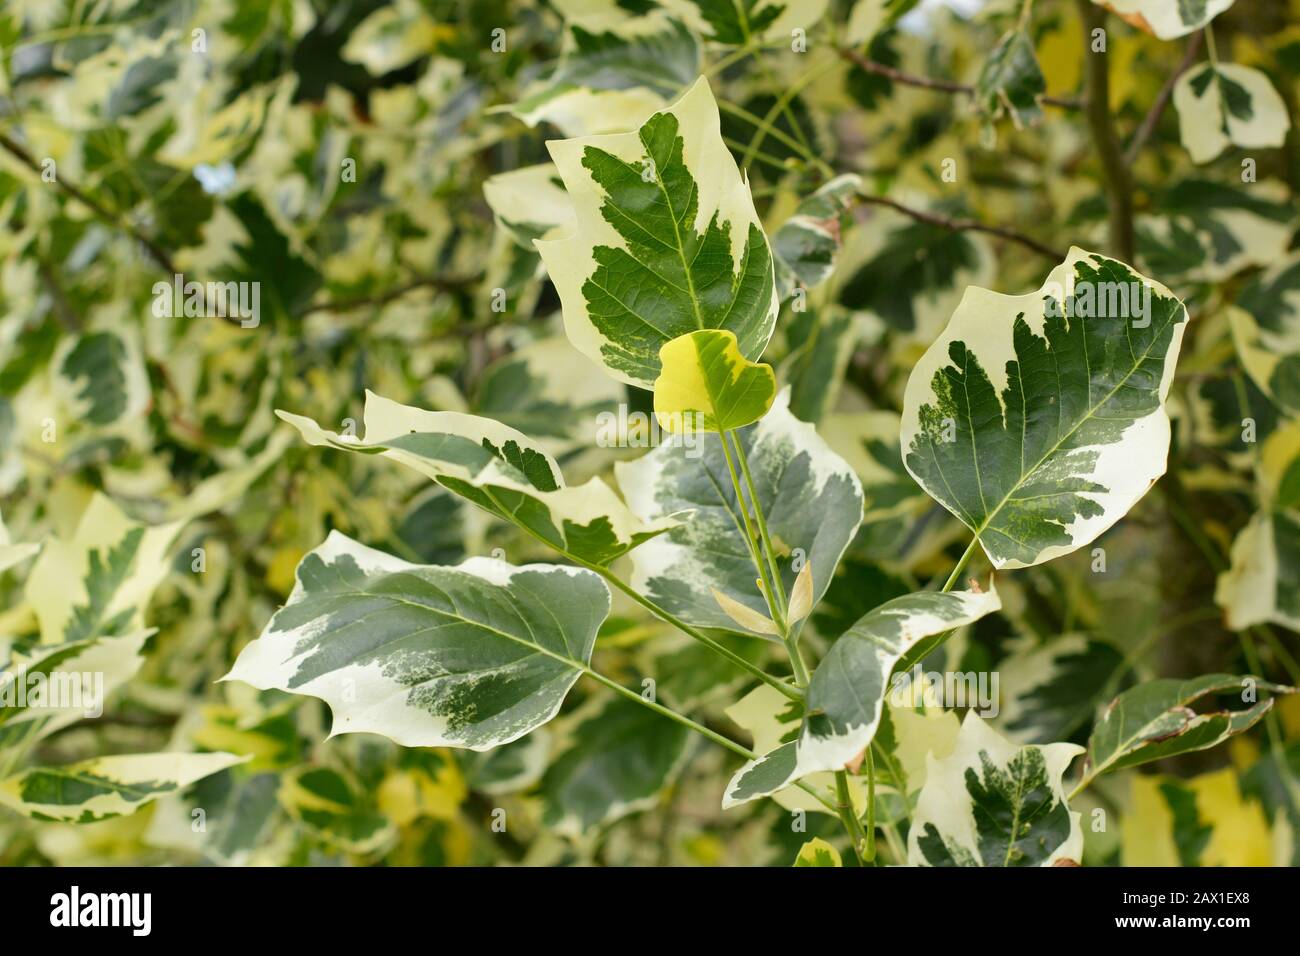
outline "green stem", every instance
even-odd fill
[[[647,698],[588,666],[583,666],[582,670],[585,675],[630,700],[636,701],[659,714],[703,736],[737,755],[749,760],[756,759],[757,755],[740,744],[683,715]]]
[[[1217,66],[1218,62],[1217,50],[1213,32],[1211,25],[1207,23],[1204,28],[1204,32],[1206,43],[1208,57],[1211,63]]]
[[[798,141],[779,128],[773,127],[768,134],[774,139],[799,153],[804,160],[820,167],[825,165],[824,161],[808,150]],[[762,119],[750,111],[740,106],[724,101],[717,103],[720,109],[747,121],[752,125],[757,126],[762,123]],[[749,147],[745,144],[736,143],[735,148],[742,152]],[[784,161],[773,158],[774,163],[784,168]],[[823,171],[833,175],[834,171],[828,167]],[[756,151],[755,156],[765,155]]]
[[[576,559],[569,555],[570,559],[592,570],[654,615],[720,655],[752,676],[773,687],[791,700],[802,700],[803,696],[799,689],[765,672],[759,667],[680,619],[638,592],[607,568]]]
[[[855,858],[859,866],[865,866],[863,847],[866,843],[866,837],[853,806],[849,789],[847,772],[840,770],[835,772],[836,796],[835,810],[849,836]]]
[[[774,583],[776,600],[783,616],[788,616],[788,609],[782,579],[775,555],[775,551],[768,530],[765,516],[747,460],[746,454],[738,436],[730,432],[729,437],[733,443],[753,508],[755,520],[766,557],[770,574]]]
[[[867,800],[866,841],[864,856],[868,862],[874,862],[876,855],[875,828],[875,779],[874,764],[871,748],[869,745],[864,752],[864,766],[866,773],[868,791]]]
[[[743,670],[773,687],[792,700],[802,700],[802,693],[743,658],[642,595],[604,566],[595,564],[557,547],[520,522],[512,521],[514,525],[527,534],[574,563],[599,575],[663,621],[675,627],[690,637],[713,650]],[[501,510],[501,514],[510,514],[509,510],[488,490],[487,495]]]
[[[945,593],[952,590],[969,561],[974,554],[979,544],[979,537],[975,536],[971,541],[953,569],[940,592]]]
[[[778,113],[782,112],[788,103],[795,98],[802,89],[838,64],[833,58],[817,66],[810,69],[778,96],[772,107],[766,113],[755,132],[741,162],[742,167],[748,168],[754,153],[762,143],[764,138],[773,131],[773,122]],[[823,160],[810,156],[809,159],[825,172],[829,168]]]
[[[780,606],[774,595],[779,591],[779,581],[773,582],[769,580],[768,567],[760,553],[760,539],[755,529],[732,455],[727,430],[719,433],[720,442],[737,502],[737,506],[741,513],[747,545],[759,579],[773,621],[781,634],[785,635],[787,628]]]

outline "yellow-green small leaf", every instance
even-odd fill
[[[824,840],[819,838],[813,838],[802,846],[793,865],[797,867],[842,867],[841,856],[835,848]]]
[[[729,330],[703,329],[678,337],[663,345],[660,351],[662,370],[654,385],[654,409],[661,427],[675,434],[690,430],[714,432],[742,427],[761,419],[771,406],[776,394],[775,376],[770,366],[748,361],[740,351],[736,335]]]

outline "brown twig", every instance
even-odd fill
[[[149,257],[166,271],[175,275],[177,271],[168,253],[152,239],[110,211],[96,199],[58,174],[53,183],[64,192],[88,208],[94,215],[108,226],[124,232],[141,245]],[[40,177],[44,170],[26,148],[5,134],[0,133],[0,147],[12,155]]]
[[[370,306],[381,306],[419,289],[430,288],[442,291],[456,291],[467,287],[478,281],[473,277],[457,276],[422,277],[380,294],[338,301],[325,301],[309,305],[301,311],[301,315],[324,311],[336,311],[340,312]]]
[[[110,227],[123,232],[138,243],[153,262],[171,276],[180,273],[171,257],[157,242],[111,211],[97,199],[60,175],[54,179],[54,184],[69,196],[88,208],[97,218]],[[414,290],[427,287],[448,290],[463,288],[475,280],[463,277],[429,277],[418,279],[380,295],[336,302],[323,302],[308,306],[301,314],[322,311],[345,311],[370,305],[381,305],[401,297]],[[43,173],[42,167],[25,147],[6,134],[0,133],[0,146],[39,176]],[[222,315],[224,319],[238,323],[240,317]],[[48,283],[53,281],[52,274],[46,277]]]
[[[1131,167],[1134,163],[1141,148],[1153,132],[1167,105],[1178,80],[1194,62],[1203,41],[1202,31],[1196,31],[1190,37],[1182,60],[1174,72],[1170,75],[1144,119],[1134,134],[1124,154],[1125,163]]]
[[[987,224],[971,219],[958,219],[906,206],[891,199],[880,196],[858,195],[855,199],[860,203],[888,207],[918,221],[955,231],[971,231],[984,233],[1017,243],[1050,259],[1055,263],[1064,261],[1066,254],[1008,227]]]
[[[1103,29],[1106,21],[1106,11],[1091,0],[1076,0],[1084,26],[1085,73],[1088,105],[1086,113],[1094,145],[1100,161],[1107,195],[1109,219],[1109,254],[1131,264],[1135,256],[1132,180],[1116,135],[1109,103],[1109,54],[1093,52],[1090,39],[1096,30]]]
[[[972,96],[976,94],[976,87],[966,84],[914,75],[872,60],[856,50],[848,49],[841,49],[839,54],[863,70],[886,78],[896,83],[942,92]],[[1084,102],[1078,99],[1044,95],[1040,99],[1043,104],[1065,109],[1080,109],[1084,107]]]

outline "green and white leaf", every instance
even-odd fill
[[[1185,307],[1170,291],[1118,262],[1074,248],[1037,292],[1012,297],[977,288],[968,289],[950,324],[915,366],[905,390],[901,440],[906,468],[924,488],[975,533],[995,568],[1019,568],[1042,563],[1086,545],[1121,518],[1165,470],[1171,430],[1165,404],[1187,316]],[[1145,288],[1151,295],[1140,309],[1125,303],[1141,298]]]
[[[852,200],[861,188],[861,178],[855,174],[844,174],[831,180],[800,202],[794,214],[779,227],[773,236],[772,243],[776,259],[776,279],[781,300],[789,299],[797,282],[807,289],[815,288],[828,278],[835,267],[841,246],[842,234]]]
[[[868,613],[835,641],[812,675],[806,697],[807,711],[797,743],[797,774],[841,769],[868,747],[877,729],[892,672],[897,664],[922,641],[969,624],[1001,608],[1000,598],[991,584],[987,592],[918,592],[894,599]]]
[[[534,239],[553,236],[572,228],[576,222],[573,206],[552,163],[543,163],[493,175],[483,183],[484,196],[498,226],[503,229],[522,247],[532,252]]]
[[[1116,697],[1103,712],[1089,739],[1085,775],[1089,778],[1171,756],[1210,748],[1250,728],[1262,719],[1275,702],[1272,697],[1256,701],[1258,692],[1293,693],[1295,689],[1251,678],[1222,674],[1211,674],[1187,680],[1161,679],[1143,683]],[[1190,705],[1208,695],[1227,695],[1231,692],[1250,705],[1240,710],[1225,710],[1197,713]]]
[[[1240,632],[1258,624],[1272,623],[1300,631],[1300,423],[1289,420],[1265,439],[1260,451],[1257,472],[1260,508],[1233,541],[1228,569],[1221,573],[1216,584],[1215,601],[1224,610],[1227,627]]]
[[[777,792],[813,773],[842,770],[869,746],[879,725],[893,670],[905,656],[923,641],[971,623],[1002,606],[995,589],[987,592],[919,592],[896,598],[868,613],[835,641],[812,675],[807,691],[806,708],[797,739],[743,766],[731,780],[724,807]]]
[[[472,411],[519,430],[556,457],[577,448],[589,449],[595,436],[599,445],[599,424],[609,418],[616,419],[619,406],[626,401],[626,388],[603,374],[600,368],[575,349],[563,335],[530,342],[486,367],[479,379],[472,400]]]
[[[694,447],[666,443],[636,461],[615,464],[616,479],[633,513],[646,522],[660,522],[675,514],[683,518],[676,528],[648,541],[632,553],[634,587],[674,614],[695,625],[732,629],[734,620],[721,609],[713,595],[714,589],[766,616],[768,608],[755,586],[755,573],[722,447],[716,434],[694,435]],[[802,559],[811,562],[814,599],[821,599],[858,525],[862,514],[862,491],[856,476],[807,423],[798,421],[788,411],[789,389],[780,392],[768,414],[756,424],[734,433],[745,452],[777,555],[783,591],[789,595]]]
[[[1069,811],[1062,781],[1067,768],[1083,748],[1067,743],[1019,746],[1000,736],[971,711],[963,722],[954,753],[942,759],[928,758],[927,778],[919,797],[908,838],[908,864],[922,866],[1051,866],[1059,860],[1080,861],[1083,849],[1083,836],[1078,813]]]
[[[761,796],[769,796],[784,809],[824,813],[832,812],[806,791],[789,783],[794,776],[795,751],[803,708],[767,684],[762,684],[724,711],[728,718],[751,735],[753,751],[765,755],[755,761],[748,762],[732,777],[723,796],[722,809],[729,809]],[[813,774],[800,782],[830,794],[834,788],[834,774],[827,772]],[[856,777],[849,777],[850,796],[856,808],[865,808],[866,789]]]
[[[708,329],[685,334],[665,344],[660,350],[661,372],[654,385],[654,408],[660,426],[675,434],[693,430],[711,432],[729,431],[754,423],[766,414],[776,396],[776,378],[770,366],[747,361],[740,352],[735,334],[729,331]]]
[[[23,562],[40,551],[42,545],[38,542],[22,543],[12,543],[10,533],[5,525],[2,517],[0,517],[0,572],[3,572]]]
[[[1235,307],[1229,307],[1228,315],[1234,341],[1242,365],[1261,391],[1291,415],[1300,415],[1300,253],[1293,253],[1253,278],[1238,295]]]
[[[663,7],[682,18],[693,29],[715,42],[738,46],[757,40],[773,41],[779,39],[789,39],[793,29],[800,28],[807,32],[824,16],[830,0],[659,0]]]
[[[273,688],[322,699],[332,707],[334,733],[372,732],[407,746],[450,746],[482,750],[508,743],[549,721],[589,662],[597,629],[609,611],[609,590],[593,572],[564,566],[538,564],[516,567],[494,559],[472,558],[455,567],[411,564],[366,547],[335,531],[299,564],[294,592],[260,637],[245,647],[224,680],[241,680],[261,689]]]
[[[1163,40],[1175,39],[1195,31],[1232,5],[1235,0],[1093,0],[1110,9],[1130,23]]]
[[[396,837],[396,829],[392,822],[378,810],[371,795],[357,782],[333,768],[305,766],[286,774],[278,792],[279,803],[289,814],[328,844],[350,853],[367,853],[379,850]]]
[[[845,30],[845,42],[851,46],[859,46],[870,41],[879,33],[890,26],[916,6],[919,0],[856,0],[851,9]]]
[[[606,563],[672,526],[670,520],[648,523],[638,518],[598,476],[577,487],[566,487],[558,465],[543,447],[516,430],[491,419],[455,412],[433,412],[398,404],[367,391],[364,416],[365,434],[363,440],[323,429],[311,419],[281,411],[276,414],[297,428],[308,443],[386,457],[417,471],[500,518],[514,524],[566,554],[595,563]]]
[[[699,39],[680,22],[657,10],[639,18],[613,11],[588,10],[571,14],[565,30],[561,59],[549,76],[528,87],[521,100],[510,107],[511,113],[531,127],[547,121],[560,128],[567,137],[623,131],[633,129],[694,81],[699,73],[702,49]]]
[[[1216,158],[1231,145],[1243,148],[1275,148],[1283,145],[1290,123],[1284,102],[1263,72],[1236,64],[1208,63],[1183,73],[1174,87],[1173,102],[1178,112],[1181,141],[1195,163],[1206,163]]]
[[[199,779],[242,762],[243,758],[224,753],[153,753],[107,756],[61,766],[31,768],[0,783],[0,802],[21,814],[38,820],[88,823],[133,813],[157,798],[183,789]]]
[[[96,428],[107,428],[142,415],[148,407],[150,399],[148,378],[137,346],[132,338],[114,331],[100,330],[63,340],[51,363],[58,370],[55,378],[56,392],[78,420]]]
[[[1091,724],[1101,701],[1124,686],[1119,682],[1130,670],[1120,649],[1105,640],[1078,633],[1058,636],[1041,645],[1033,638],[1021,638],[1010,644],[1007,655],[997,664],[998,683],[1002,690],[1002,702],[995,724],[999,731],[1026,742],[1041,743],[1070,739]]]
[[[1161,276],[1167,281],[1218,283],[1251,266],[1271,267],[1287,255],[1295,213],[1288,190],[1280,182],[1265,180],[1242,187],[1204,180],[1190,179],[1179,182],[1152,200],[1159,213],[1140,214],[1135,221],[1139,261],[1144,270]]]
[[[924,346],[931,344],[961,300],[968,285],[987,286],[995,280],[996,261],[988,242],[975,233],[955,231],[910,219],[883,206],[873,212],[872,227],[856,229],[846,243],[841,260],[841,274],[845,276],[837,291],[838,301],[876,326],[901,331]],[[902,195],[899,200],[921,208],[931,205],[923,196]]]
[[[659,348],[682,334],[700,329],[725,328],[736,334],[744,358],[757,360],[770,340],[778,306],[771,251],[754,208],[749,189],[720,135],[718,110],[707,81],[702,78],[671,107],[652,116],[634,133],[551,141],[548,147],[576,209],[577,225],[570,236],[535,243],[562,301],[566,333],[576,346],[619,380],[649,389],[660,372]]]
[[[58,645],[39,645],[28,653],[11,655],[0,672],[0,750],[20,744],[28,745],[82,718],[97,718],[103,713],[107,698],[136,674],[144,663],[143,646],[151,631],[141,631],[118,637],[94,637]]]
[[[1038,122],[1042,119],[1041,97],[1046,93],[1046,82],[1037,60],[1032,39],[1023,30],[1014,30],[1005,34],[998,42],[984,64],[976,82],[975,100],[979,109],[990,122],[1008,115],[1017,130]]]
[[[611,698],[573,729],[568,745],[549,766],[540,787],[545,806],[545,823],[556,832],[576,837],[631,814],[652,807],[686,755],[690,735],[688,729],[635,702],[621,696]]]
[[[50,537],[26,580],[25,598],[37,614],[43,644],[60,644],[105,635],[122,635],[142,629],[145,610],[153,593],[169,572],[173,556],[171,549],[184,522],[147,526],[130,520],[107,496],[97,492],[91,499],[71,540]]]

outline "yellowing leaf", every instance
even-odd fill
[[[735,334],[731,331],[710,329],[689,333],[664,344],[660,350],[661,372],[654,384],[654,408],[660,426],[676,434],[692,430],[715,431],[732,430],[755,422],[769,410],[776,395],[775,376],[770,366],[749,361],[741,354]]]

